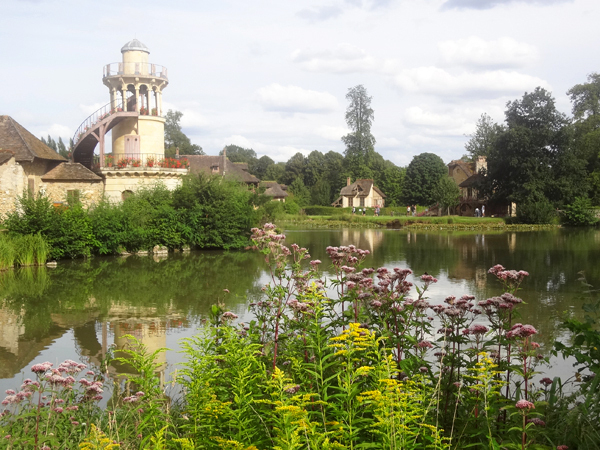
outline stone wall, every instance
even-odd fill
[[[13,157],[0,166],[0,217],[15,209],[15,204],[17,197],[23,194],[24,189],[26,189],[26,177],[22,166],[16,163],[14,157]]]
[[[68,191],[78,191],[79,200],[84,207],[88,208],[98,203],[102,199],[104,188],[102,181],[92,182],[86,182],[80,181],[76,182],[56,181],[45,181],[40,188],[50,200],[55,203],[66,203],[68,195]]]

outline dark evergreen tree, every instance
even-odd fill
[[[345,166],[346,170],[353,179],[360,178],[373,178],[373,172],[370,167],[374,152],[375,139],[371,132],[371,127],[374,117],[374,112],[371,106],[372,97],[368,96],[366,89],[362,85],[358,85],[348,90],[346,98],[349,102],[345,117],[348,126],[352,132],[341,138],[346,146],[345,154]]]

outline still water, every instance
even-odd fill
[[[97,366],[111,345],[122,346],[126,334],[133,334],[152,350],[163,347],[171,349],[162,356],[165,363],[164,377],[175,370],[183,355],[178,353],[180,339],[194,335],[206,317],[212,303],[221,302],[243,320],[248,320],[247,304],[261,296],[261,288],[268,280],[263,256],[251,251],[229,252],[212,251],[169,255],[165,257],[141,256],[116,257],[60,262],[56,269],[40,268],[0,273],[0,390],[15,388],[30,375],[29,366],[46,360],[57,364],[68,358]],[[540,332],[536,339],[547,352],[554,340],[566,338],[559,326],[560,317],[566,310],[581,317],[581,306],[590,299],[584,295],[578,273],[583,270],[589,284],[600,288],[600,230],[566,230],[507,232],[469,232],[459,231],[437,232],[393,230],[345,230],[291,231],[287,233],[287,245],[295,242],[309,249],[313,259],[322,259],[324,270],[328,267],[325,247],[352,244],[372,252],[364,267],[408,267],[417,276],[427,272],[440,280],[428,291],[432,304],[440,303],[449,295],[475,294],[477,301],[501,294],[500,284],[486,271],[495,264],[530,272],[518,295],[528,304],[521,306],[522,322],[533,324]],[[551,374],[566,374],[566,363],[554,359],[554,367],[545,371]],[[110,373],[118,375],[123,367],[113,366]]]

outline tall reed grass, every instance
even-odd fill
[[[26,266],[43,265],[47,261],[50,250],[50,247],[40,233],[32,235],[0,235],[0,270],[5,270],[17,266]]]

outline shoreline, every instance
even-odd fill
[[[351,228],[380,228],[395,229],[440,230],[483,230],[506,231],[548,230],[561,228],[560,224],[545,224],[541,225],[521,224],[507,224],[503,218],[481,218],[457,216],[426,217],[396,216],[312,216],[299,216],[288,216],[282,219],[276,220],[277,225],[289,229],[328,229]]]

